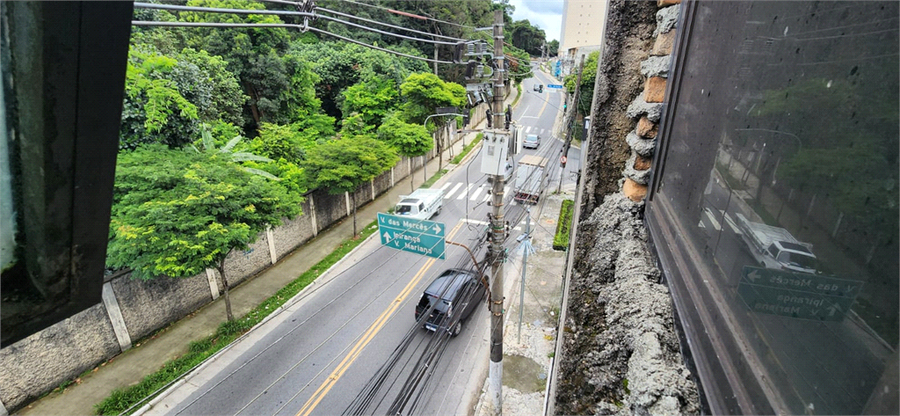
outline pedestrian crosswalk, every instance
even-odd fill
[[[712,228],[717,231],[721,231],[722,227],[716,217],[723,218],[725,222],[732,230],[736,235],[741,235],[742,233],[734,221],[728,213],[723,210],[719,210],[715,213],[709,208],[704,208],[703,215]],[[701,228],[707,228],[702,218],[698,225]]]
[[[467,184],[463,182],[449,182],[440,187],[444,191],[444,199],[448,200],[452,199],[461,200],[467,199],[471,201],[480,202],[486,202],[490,200],[492,196],[490,192],[492,185],[486,183],[476,186],[473,184]],[[509,197],[512,187],[508,185],[504,187],[504,195]]]
[[[526,134],[536,134],[542,137],[549,136],[550,132],[550,129],[538,128],[539,127],[529,126],[523,126],[523,132]]]

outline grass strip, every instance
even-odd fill
[[[239,319],[221,323],[214,334],[204,339],[190,343],[187,353],[166,363],[159,370],[147,376],[137,384],[123,389],[116,389],[105,399],[94,406],[97,415],[117,415],[146,398],[154,392],[172,381],[177,379],[245,333],[298,293],[378,229],[377,225],[374,221],[361,231],[359,238],[345,240],[331,253],[311,268]]]
[[[452,159],[450,163],[455,164],[459,164],[463,159],[475,146],[477,144],[481,141],[483,137],[483,133],[479,133],[476,137],[472,142],[465,146],[459,154]]]
[[[442,169],[436,173],[419,187],[422,188],[429,188],[439,179],[445,174],[449,171],[446,169]]]
[[[566,199],[562,203],[556,229],[556,232],[553,241],[553,250],[565,250],[568,246],[570,231],[570,226],[573,210],[574,201],[570,199]]]
[[[521,82],[520,82],[516,84],[517,91],[517,95],[511,105],[513,107],[515,107],[522,95],[522,87]]]

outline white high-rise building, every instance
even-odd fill
[[[568,60],[573,63],[577,58],[600,48],[605,27],[608,0],[564,0],[564,5],[558,55],[561,60]]]

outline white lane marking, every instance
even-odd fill
[[[459,200],[464,199],[468,193],[471,188],[472,188],[473,184],[468,184],[470,185],[466,186],[465,191],[461,192],[459,196],[455,199]]]
[[[725,221],[733,231],[734,233],[738,235],[742,235],[742,233],[735,223],[728,214],[723,212],[724,213]]]
[[[474,201],[477,200],[478,195],[485,189],[485,185],[483,184],[480,186],[472,192],[470,199],[470,200]]]
[[[449,192],[445,193],[444,199],[450,199],[455,192],[462,186],[462,183],[457,183]]]
[[[447,188],[449,187],[451,183],[448,182],[446,183],[442,186],[441,185],[440,189],[446,191],[446,187]]]
[[[708,208],[704,208],[704,213],[707,217],[707,218],[712,225],[715,230],[719,231],[721,230],[721,226],[719,222],[715,219],[713,214],[712,213]]]

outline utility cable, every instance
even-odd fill
[[[399,11],[381,6],[359,2],[351,0],[342,0],[343,2],[369,7],[386,11],[390,13],[398,14],[417,19],[422,20],[429,20],[440,23],[454,26],[473,30],[478,31],[476,30],[480,29],[472,26],[463,25],[458,23],[446,21],[426,16],[421,16],[415,15],[411,13]]]
[[[281,15],[319,18],[344,24],[353,27],[381,34],[418,42],[456,46],[459,42],[447,42],[413,37],[389,32],[350,22],[329,16],[317,15],[313,13],[295,11],[279,10],[266,10],[218,8],[187,6],[134,2],[135,7],[141,8],[167,10],[198,12],[213,13],[236,14],[242,14]],[[310,27],[311,30],[315,29]]]
[[[339,39],[384,52],[400,56],[424,61],[432,63],[451,64],[464,64],[466,63],[448,61],[436,60],[407,54],[376,46],[335,34],[331,32],[313,27],[306,28],[302,25],[281,23],[282,24],[266,24],[224,23],[202,22],[172,22],[150,21],[132,21],[132,25],[137,26],[153,26],[176,27],[209,27],[242,28],[275,27],[292,28],[302,30],[307,30],[332,36]]]

